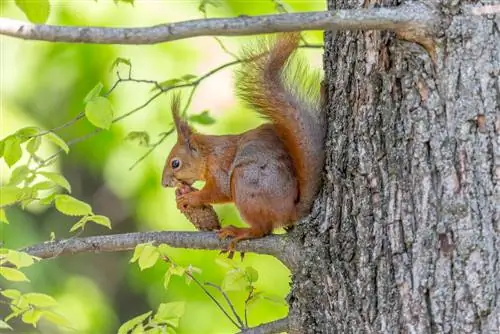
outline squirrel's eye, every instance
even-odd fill
[[[171,162],[171,167],[174,169],[178,169],[180,167],[181,163],[179,159],[173,159]]]

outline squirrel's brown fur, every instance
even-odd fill
[[[196,180],[206,181],[204,188],[199,191],[187,193],[177,198],[179,208],[215,203],[234,202],[245,222],[249,224],[250,228],[223,227],[219,232],[219,237],[234,237],[231,248],[237,240],[261,237],[270,233],[276,227],[289,225],[308,214],[320,184],[324,158],[324,144],[325,126],[320,111],[319,92],[308,91],[304,98],[297,85],[305,76],[304,65],[296,64],[292,71],[290,57],[297,48],[300,37],[298,33],[280,34],[273,42],[264,43],[244,53],[245,62],[240,70],[237,85],[238,95],[258,112],[272,122],[238,135],[211,136],[195,133],[179,115],[179,98],[175,97],[171,106],[179,139],[167,159],[163,174],[162,185],[174,187],[183,183],[191,185]]]

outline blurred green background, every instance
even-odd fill
[[[115,71],[109,71],[116,56],[132,60],[134,78],[162,81],[188,74],[199,75],[234,59],[223,51],[214,38],[202,37],[149,46],[122,46],[62,44],[26,41],[0,36],[1,61],[0,104],[0,139],[22,127],[33,125],[51,129],[71,119],[83,110],[83,98],[100,80],[108,90],[116,79]],[[91,204],[95,213],[108,216],[112,221],[113,230],[89,223],[81,236],[155,230],[193,230],[192,225],[176,210],[173,190],[161,188],[160,179],[164,160],[175,140],[173,134],[133,170],[128,169],[147,149],[124,139],[130,131],[147,131],[154,143],[160,134],[171,127],[168,92],[142,110],[116,124],[112,128],[73,146],[69,155],[61,156],[54,168],[61,171],[71,183],[74,196]],[[132,254],[127,253],[81,254],[38,263],[24,270],[32,282],[10,285],[24,292],[35,291],[55,296],[59,303],[58,311],[69,319],[78,333],[115,333],[120,324],[165,302],[186,300],[186,312],[181,320],[179,333],[233,333],[237,330],[196,285],[186,285],[182,278],[174,276],[167,291],[163,287],[164,263],[141,272],[136,264],[128,264]],[[48,23],[57,25],[140,26],[202,18],[197,1],[136,1],[134,6],[109,0],[52,1]],[[201,82],[187,113],[194,114],[207,109],[217,121],[213,126],[196,126],[199,131],[212,134],[237,133],[257,126],[261,121],[236,100],[233,90],[233,66]],[[62,215],[51,207],[23,211],[18,208],[6,209],[11,225],[0,224],[0,235],[5,246],[14,249],[48,240],[52,231],[59,240],[73,235],[67,232],[76,219]],[[271,257],[246,254],[242,265],[255,267],[260,274],[255,287],[266,293],[285,298],[289,290],[290,273],[280,262]],[[202,269],[199,279],[219,284],[227,270],[215,263],[219,252],[171,249],[170,256],[180,265],[193,265]],[[208,7],[208,17],[227,17],[276,13],[273,1],[223,1],[218,8]],[[151,95],[151,86],[135,83],[124,83],[110,96],[117,116],[121,115],[144,103]],[[286,306],[263,300],[258,302],[249,312],[249,324],[253,326],[283,317],[289,312]],[[95,129],[87,120],[83,119],[57,133],[67,141],[83,135]],[[216,209],[223,224],[241,224],[239,216],[233,205],[218,205]],[[59,333],[57,329],[42,320],[36,330],[18,322],[12,322],[16,333]],[[325,1],[287,1],[291,11],[325,10]],[[1,0],[0,16],[23,20],[27,20],[14,2]],[[222,37],[223,44],[236,54],[241,46],[256,37]],[[317,68],[321,67],[322,49],[302,49],[301,53]],[[246,293],[229,293],[237,309],[242,314]],[[322,43],[322,32],[304,33],[308,43]],[[2,160],[0,164],[1,182],[8,180],[9,171]],[[44,144],[41,156],[47,156],[56,151],[55,147]],[[9,311],[0,305],[0,317]]]

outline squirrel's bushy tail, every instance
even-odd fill
[[[303,87],[303,83],[314,78],[308,77],[307,68],[302,62],[291,63],[291,57],[299,45],[300,33],[283,33],[273,40],[262,41],[258,46],[246,49],[243,54],[244,63],[239,71],[237,87],[239,96],[259,113],[270,120],[275,126],[276,131],[292,158],[299,185],[299,197],[297,205],[296,218],[300,218],[308,214],[321,182],[321,176],[324,160],[324,147],[325,125],[321,116],[319,92],[319,78],[316,79],[316,86]]]

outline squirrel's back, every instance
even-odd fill
[[[243,53],[245,61],[239,73],[238,84],[238,95],[259,113],[268,119],[274,124],[275,130],[292,159],[299,186],[299,197],[296,207],[296,219],[307,215],[320,186],[324,160],[324,146],[325,126],[320,108],[319,88],[301,91],[300,83],[307,80],[306,66],[301,63],[291,63],[290,58],[297,48],[300,38],[300,33],[285,33],[280,35],[274,40],[264,41],[256,48],[249,49]]]

